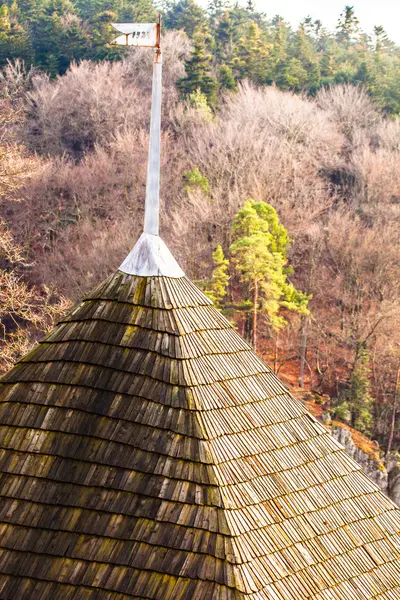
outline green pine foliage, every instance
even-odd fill
[[[193,0],[180,0],[177,2],[168,2],[165,7],[163,23],[167,28],[177,30],[184,30],[188,36],[192,38],[205,26],[207,21],[205,11]]]
[[[231,67],[227,65],[221,65],[218,72],[218,81],[220,89],[228,90],[232,91],[236,91],[238,86]]]
[[[191,170],[184,173],[183,178],[184,188],[186,192],[190,192],[191,190],[198,189],[204,193],[208,195],[210,191],[209,182],[206,176],[201,173],[198,167],[196,167]]]
[[[207,34],[203,31],[198,31],[193,40],[194,44],[193,51],[189,58],[186,60],[185,65],[186,76],[178,80],[177,84],[183,98],[187,98],[196,91],[200,91],[206,97],[209,107],[216,107],[218,82],[212,74],[212,56],[208,49],[208,45]]]
[[[355,11],[353,6],[346,5],[343,12],[340,17],[338,23],[336,36],[338,41],[345,47],[348,47],[352,44],[357,42],[360,36],[360,31],[359,22],[356,16]]]
[[[226,298],[228,289],[229,277],[228,269],[230,260],[226,259],[221,244],[216,249],[212,256],[214,266],[211,279],[206,286],[204,290],[206,294],[213,302],[217,309],[222,309],[224,306],[224,302]]]
[[[291,271],[287,266],[287,251],[290,241],[287,231],[279,221],[278,215],[273,207],[263,202],[259,202],[249,199],[235,217],[232,231],[234,240],[230,248],[233,263],[242,283],[246,286],[252,297],[253,329],[253,345],[257,349],[258,314],[262,314],[271,328],[277,332],[288,324],[282,310],[292,311],[302,314],[308,314],[308,306],[309,297],[296,289],[294,285],[288,281],[288,275]]]
[[[196,109],[196,110],[201,117],[202,122],[207,122],[212,121],[214,117],[213,112],[208,103],[207,97],[197,88],[196,90],[190,93],[188,99],[191,106]]]
[[[23,26],[16,21],[17,14],[17,7],[15,3],[9,10],[7,5],[0,6],[0,65],[6,64],[7,60],[21,59],[28,63],[32,61],[32,49],[29,37]]]

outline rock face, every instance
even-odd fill
[[[388,486],[387,493],[392,500],[398,505],[400,506],[400,467],[398,463],[388,472]]]
[[[366,474],[378,485],[380,489],[390,497],[394,502],[400,506],[400,468],[399,457],[395,455],[391,455],[385,463],[372,457],[356,446],[349,431],[343,427],[334,426],[332,429],[332,435],[338,442],[344,446],[347,452],[363,469]]]

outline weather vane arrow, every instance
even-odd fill
[[[160,48],[160,22],[158,23],[113,23],[112,26],[122,34],[110,43],[111,45],[134,46],[139,47]]]

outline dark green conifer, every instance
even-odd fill
[[[218,86],[217,80],[211,73],[211,66],[212,56],[209,52],[207,46],[205,33],[199,30],[194,39],[194,48],[192,53],[185,63],[186,76],[180,79],[177,84],[183,96],[187,98],[190,94],[199,90],[207,99],[209,106],[214,107],[216,104],[216,94]]]

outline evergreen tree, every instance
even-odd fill
[[[287,279],[288,273],[287,266],[287,250],[290,240],[287,232],[280,222],[276,212],[271,206],[263,202],[256,202],[250,199],[237,214],[233,223],[233,232],[234,240],[230,248],[231,254],[236,268],[240,274],[241,279],[252,292],[253,300],[252,304],[253,326],[253,347],[257,349],[258,316],[261,311],[274,331],[278,331],[287,323],[281,313],[282,308],[304,314],[307,312],[308,297],[293,286]]]
[[[218,74],[218,80],[220,88],[233,91],[237,90],[237,83],[232,70],[230,66],[226,65],[222,65],[219,69]]]
[[[0,31],[4,32],[8,32],[11,28],[11,27],[8,16],[9,10],[7,6],[8,5],[3,4],[0,8]]]
[[[117,4],[116,0],[76,0],[76,5],[82,18],[86,19],[90,19],[99,14],[100,13],[108,11],[116,13],[117,8]]]
[[[321,84],[327,86],[333,84],[337,69],[338,46],[336,41],[331,39],[327,37],[322,42],[325,48],[319,61],[319,65],[321,78]]]
[[[43,68],[53,75],[64,72],[69,65],[71,60],[82,58],[87,46],[86,36],[79,23],[73,17],[77,19],[76,8],[71,0],[43,0],[34,7],[33,6],[30,15],[29,26],[31,42],[33,47],[35,64]],[[68,46],[71,41],[71,48]]]
[[[292,60],[295,59],[299,64],[297,69],[292,69],[292,76],[296,76],[296,81],[293,81],[289,87],[298,91],[306,88],[312,92],[317,91],[320,86],[321,80],[321,73],[316,50],[314,42],[311,35],[307,34],[307,27],[305,25],[300,27],[295,36],[293,41]]]
[[[183,178],[184,188],[186,192],[190,192],[192,190],[197,189],[201,190],[204,194],[208,195],[210,191],[209,183],[208,178],[201,173],[198,167],[191,170],[184,173]]]
[[[267,78],[267,83],[270,84],[275,83],[282,77],[282,73],[286,68],[288,58],[289,44],[289,38],[290,30],[288,26],[282,18],[276,17],[272,22],[272,27],[270,33],[270,49],[267,68],[268,73]]]
[[[32,50],[28,35],[22,26],[17,23],[11,23],[10,18],[12,12],[16,13],[17,9],[16,5],[14,4],[13,8],[9,10],[7,5],[3,4],[0,8],[0,66],[4,65],[9,60],[20,58],[29,64],[32,59]]]
[[[147,22],[155,21],[156,15],[152,0],[76,0],[75,3],[79,10],[79,14],[85,19],[92,19],[101,13],[107,12],[111,12],[115,14],[118,21]]]
[[[118,7],[116,11],[118,20],[122,22],[157,22],[157,12],[153,4],[152,0],[129,0],[122,3],[122,6]]]
[[[17,7],[18,5],[18,10],[22,18],[22,20],[27,17],[35,13],[38,9],[40,4],[41,4],[42,0],[18,0]],[[10,7],[14,4],[14,0],[8,3]]]
[[[374,26],[374,48],[376,53],[386,52],[391,53],[394,49],[394,44],[390,40],[385,30],[382,26]]]
[[[267,79],[268,71],[268,67],[269,45],[265,38],[264,34],[256,23],[251,22],[247,29],[246,33],[240,40],[234,52],[233,61],[233,69],[238,79],[248,78],[255,83],[260,84],[265,84]]]
[[[375,26],[372,38],[361,32],[353,6],[346,6],[340,18],[335,34],[330,34],[319,21],[307,16],[295,33],[279,15],[269,22],[263,14],[256,11],[251,1],[241,6],[228,0],[210,0],[207,12],[193,0],[162,0],[165,26],[171,29],[182,29],[194,40],[194,52],[186,64],[187,74],[178,84],[183,95],[191,98],[196,102],[205,96],[210,106],[215,106],[218,89],[236,90],[238,81],[247,78],[259,85],[276,84],[279,88],[314,93],[322,86],[345,83],[362,84],[386,112],[395,115],[400,113],[400,53],[381,26]],[[6,0],[0,16],[0,66],[9,59],[22,58],[28,65],[33,64],[53,75],[64,73],[72,61],[86,58],[94,60],[115,60],[125,55],[124,49],[106,46],[116,34],[110,25],[114,21],[154,22],[156,16],[152,0]]]
[[[206,15],[203,9],[193,0],[180,0],[168,5],[164,14],[163,23],[167,29],[184,30],[188,36],[193,38],[206,24]]]
[[[230,15],[229,11],[226,11],[220,18],[214,33],[215,40],[216,56],[219,61],[231,61],[234,44],[235,27]]]
[[[116,32],[111,24],[117,21],[117,15],[111,11],[106,11],[95,14],[88,22],[87,27],[90,35],[91,43],[87,54],[88,58],[92,58],[94,60],[103,60],[107,58],[112,59],[121,55],[121,49],[118,47],[108,47],[108,43],[112,41],[116,36]]]
[[[209,0],[208,4],[207,11],[211,18],[212,19],[218,18],[222,14],[228,12],[231,7],[231,3],[227,0]]]
[[[222,309],[227,293],[229,278],[228,269],[229,261],[225,258],[221,244],[216,249],[212,256],[214,266],[211,280],[208,285],[205,291],[206,295],[212,300],[217,309]]]
[[[294,57],[287,60],[284,64],[280,65],[277,75],[276,83],[280,89],[284,90],[288,90],[288,89],[299,92],[305,88],[308,80],[308,75],[300,60]]]
[[[353,6],[346,5],[344,11],[340,17],[337,28],[337,38],[339,42],[346,47],[350,46],[353,43],[358,40],[360,33],[359,22],[355,14],[355,11]]]
[[[199,90],[201,89],[197,89],[189,94],[189,102],[192,107],[195,108],[202,122],[211,122],[214,117],[213,112],[208,103],[207,97]]]
[[[355,364],[350,381],[349,400],[351,415],[351,423],[353,427],[361,431],[368,431],[372,423],[372,412],[373,400],[370,393],[370,383],[369,379],[370,375],[369,356],[367,349],[363,346],[359,348]]]
[[[177,85],[183,96],[187,97],[198,90],[206,97],[210,107],[215,107],[216,103],[216,94],[218,86],[217,80],[211,74],[211,63],[212,57],[207,48],[206,37],[203,32],[198,32],[194,40],[194,48],[192,54],[185,62],[185,66],[186,76],[177,81]]]
[[[250,19],[248,12],[237,5],[217,14],[218,17],[214,16],[210,20],[211,27],[213,36],[215,40],[215,55],[217,60],[222,63],[226,63],[228,66],[232,66],[232,58],[236,47],[239,42],[247,33],[251,22],[257,22],[252,18]]]

